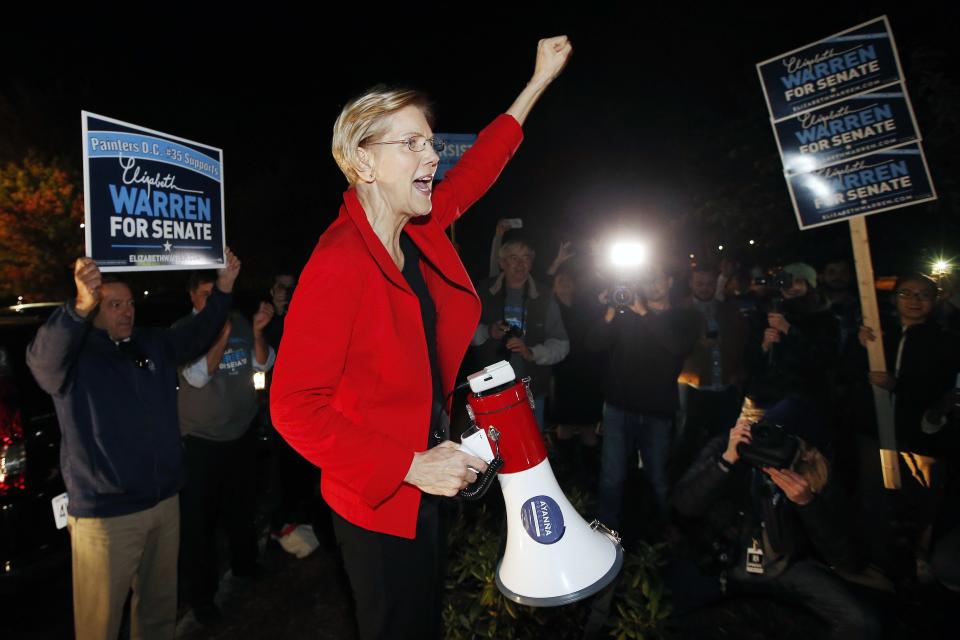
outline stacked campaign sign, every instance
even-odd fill
[[[904,83],[897,52],[886,17],[881,17],[757,65],[795,211],[802,229],[936,199],[935,193],[920,143],[921,137]]]
[[[153,270],[216,268],[224,265],[225,242],[222,150],[88,112],[82,112],[84,159],[86,252],[104,271]]]

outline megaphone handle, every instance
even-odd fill
[[[503,466],[504,461],[500,456],[496,456],[487,466],[487,470],[478,477],[478,479],[467,488],[458,492],[458,497],[468,500],[476,500],[482,498],[490,487],[499,470]]]

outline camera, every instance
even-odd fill
[[[789,289],[793,286],[794,280],[794,274],[781,270],[774,275],[771,282],[774,287],[781,290]]]
[[[619,307],[627,307],[633,304],[636,298],[635,288],[632,284],[618,283],[612,288],[610,298],[612,304]]]
[[[508,325],[503,337],[502,340],[505,341],[515,337],[518,338],[522,338],[524,334],[523,330],[521,328],[514,325]]]
[[[737,451],[741,459],[755,467],[772,467],[778,469],[790,468],[796,460],[800,449],[798,438],[786,432],[781,426],[761,420],[751,426],[751,442],[738,444]]]

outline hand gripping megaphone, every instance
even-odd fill
[[[530,606],[557,606],[573,603],[596,593],[612,582],[622,568],[623,552],[618,535],[596,521],[588,524],[570,504],[555,479],[533,411],[534,403],[527,378],[518,382],[508,362],[500,362],[468,377],[472,389],[466,400],[473,438],[463,440],[462,448],[475,455],[499,463],[497,474],[506,506],[508,532],[505,552],[496,570],[496,584],[503,595],[517,603]]]

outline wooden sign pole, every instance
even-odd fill
[[[885,359],[873,269],[865,217],[859,216],[848,219],[861,305],[863,325],[873,330],[876,340],[867,343],[869,367],[870,371],[888,371]],[[873,392],[877,421],[884,486],[888,489],[900,489],[899,457],[896,443],[893,404],[889,391],[871,384]]]

